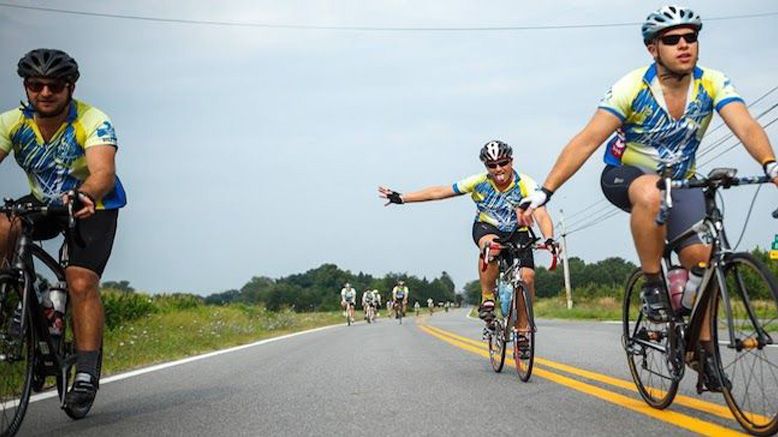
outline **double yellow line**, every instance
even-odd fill
[[[640,397],[630,397],[548,370],[548,368],[557,370],[586,379],[633,392],[638,392],[633,382],[624,380],[536,357],[532,376],[537,376],[628,409],[700,434],[722,436],[745,435],[738,431],[671,410],[658,410],[648,406]],[[487,358],[489,357],[487,346],[481,342],[426,324],[418,324],[421,330],[432,336],[459,348]],[[682,395],[677,395],[673,403],[723,418],[735,420],[727,407]],[[515,367],[514,361],[506,356],[506,364]]]

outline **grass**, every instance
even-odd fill
[[[536,318],[545,319],[595,320],[621,320],[622,306],[621,301],[611,297],[601,297],[575,301],[571,310],[567,309],[566,299],[562,298],[541,298],[536,300],[533,307]],[[470,313],[471,317],[477,318],[477,308],[473,308]],[[498,303],[498,312],[500,311]]]
[[[261,339],[343,322],[340,312],[319,313],[269,312],[260,307],[232,305],[228,306],[203,306],[150,315],[128,322],[105,332],[103,374],[110,374],[248,343]]]

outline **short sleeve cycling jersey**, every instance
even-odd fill
[[[117,139],[112,122],[104,112],[76,99],[71,101],[67,118],[63,124],[48,141],[44,140],[34,120],[34,111],[31,107],[23,106],[0,114],[0,150],[6,153],[13,152],[17,162],[26,173],[33,194],[40,202],[57,204],[61,202],[61,195],[69,190],[78,188],[89,175],[85,154],[87,149],[96,145],[108,145],[117,147]],[[113,189],[96,204],[97,210],[122,208],[126,203],[126,196],[120,180],[117,176]]]
[[[408,290],[407,286],[399,287],[401,286],[395,286],[393,289],[393,295],[395,299],[401,300],[406,298],[408,294]]]
[[[536,182],[531,178],[514,170],[514,178],[510,185],[503,191],[498,190],[491,178],[487,172],[471,176],[455,183],[452,187],[455,193],[460,194],[471,193],[471,198],[475,203],[478,210],[475,221],[489,224],[504,232],[512,232],[519,226],[515,210],[523,198],[538,188]]]
[[[618,117],[623,123],[619,133],[611,139],[606,148],[604,160],[606,164],[618,166],[623,164],[634,166],[650,172],[657,172],[661,163],[679,159],[673,171],[673,178],[688,178],[694,174],[696,151],[711,120],[714,109],[718,111],[731,102],[744,102],[728,78],[722,72],[698,66],[693,71],[684,114],[676,120],[669,113],[657,75],[656,63],[628,73],[612,86],[601,100],[599,107]]]
[[[341,293],[341,297],[343,301],[350,302],[352,303],[355,302],[357,291],[353,288],[342,288]]]

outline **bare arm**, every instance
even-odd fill
[[[90,216],[95,213],[96,207],[96,203],[104,196],[113,189],[115,182],[115,157],[116,149],[113,145],[96,145],[88,148],[85,153],[89,175],[79,188],[79,192],[87,194],[78,197],[85,206],[74,214],[76,218],[85,218]],[[70,202],[65,195],[66,202]]]
[[[459,194],[454,191],[452,186],[432,186],[418,191],[402,194],[401,198],[404,203],[422,202],[434,200],[440,200],[456,196]],[[384,198],[388,198],[389,194],[394,190],[384,187],[379,187],[379,195]]]
[[[748,152],[760,165],[764,165],[764,163],[775,159],[775,155],[765,131],[751,115],[748,111],[745,105],[741,102],[734,102],[728,104],[721,109],[720,114],[726,124],[741,141]],[[772,181],[778,185],[778,177]]]
[[[542,234],[545,239],[553,238],[554,232],[553,226],[553,222],[545,207],[540,207],[533,210],[532,215],[537,222]]]
[[[79,190],[87,193],[92,196],[95,200],[99,200],[113,189],[116,175],[115,170],[115,161],[116,147],[109,145],[99,145],[90,147],[86,151],[86,158],[89,175],[79,188]]]
[[[559,156],[542,186],[554,192],[579,169],[591,155],[622,123],[620,119],[606,110],[598,109],[587,125],[568,143]]]

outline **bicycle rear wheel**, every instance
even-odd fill
[[[723,266],[726,289],[731,310],[731,320],[727,315],[726,302],[722,297],[721,288],[716,294],[713,305],[712,330],[721,381],[726,381],[722,390],[727,403],[734,416],[745,430],[756,435],[770,435],[778,432],[778,343],[778,281],[764,265],[749,253],[736,253],[726,259]],[[734,341],[729,337],[730,330],[734,336]]]
[[[535,337],[534,318],[531,299],[530,299],[528,286],[521,281],[514,292],[514,307],[511,311],[518,315],[523,310],[528,324],[528,329],[520,330],[518,324],[518,317],[515,318],[513,356],[517,372],[521,381],[528,382],[532,373],[534,361]],[[524,309],[520,308],[520,301],[524,301]]]
[[[503,369],[506,353],[505,325],[502,320],[499,319],[494,321],[494,330],[488,330],[488,345],[490,362],[494,371],[498,373]]]
[[[654,323],[648,320],[641,311],[642,303],[640,297],[640,290],[644,282],[643,273],[638,269],[628,279],[623,302],[623,333],[622,342],[626,352],[628,364],[633,380],[640,394],[649,405],[658,409],[663,409],[670,405],[674,399],[684,370],[683,355],[679,334],[675,329],[675,322],[663,323]]]
[[[26,326],[22,333],[22,327],[20,310],[23,290],[16,278],[4,273],[0,277],[0,436],[12,436],[18,432],[27,409],[32,388],[34,353],[34,331],[29,313],[25,314],[26,320]]]

